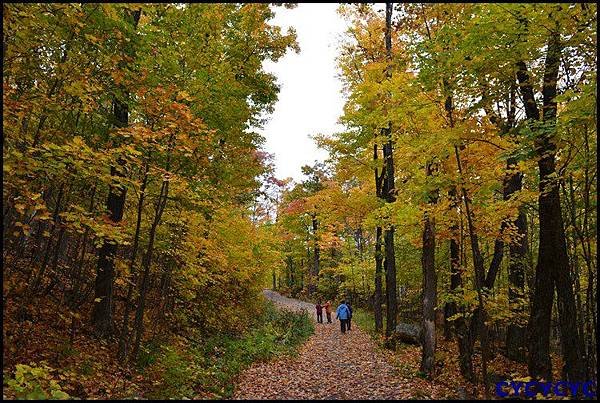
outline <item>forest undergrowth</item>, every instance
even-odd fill
[[[314,331],[314,326],[308,315],[275,308],[271,302],[265,300],[263,312],[257,317],[249,319],[248,328],[243,334],[237,336],[224,334],[198,339],[193,336],[172,336],[164,339],[158,335],[142,347],[137,362],[129,368],[122,368],[106,343],[91,336],[88,329],[81,329],[71,336],[68,323],[56,322],[52,313],[57,307],[50,303],[39,307],[36,323],[26,319],[18,325],[15,311],[9,311],[5,322],[22,332],[27,341],[22,344],[16,344],[19,361],[15,366],[15,373],[4,372],[3,398],[12,399],[40,399],[63,398],[94,399],[203,399],[226,398],[232,394],[234,380],[237,374],[252,363],[286,355],[293,355],[297,349]],[[12,363],[4,363],[8,367],[13,367]]]

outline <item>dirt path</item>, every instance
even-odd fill
[[[406,399],[415,396],[415,389],[422,379],[404,379],[381,350],[377,348],[369,336],[353,325],[351,331],[341,334],[338,320],[330,324],[315,324],[315,332],[300,350],[296,358],[287,358],[255,364],[240,375],[233,398],[238,399]],[[316,321],[313,304],[288,298],[266,289],[265,296],[280,306],[297,310],[307,309]]]

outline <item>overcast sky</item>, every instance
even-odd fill
[[[341,83],[337,77],[336,59],[338,38],[345,31],[346,23],[337,13],[338,3],[302,3],[293,9],[274,7],[276,15],[271,23],[281,26],[284,33],[290,25],[295,28],[301,53],[290,52],[276,63],[266,62],[264,66],[267,71],[276,75],[280,88],[279,99],[268,122],[261,131],[266,138],[265,150],[275,156],[276,176],[281,179],[291,177],[297,180],[302,178],[301,166],[312,163],[316,160],[324,160],[327,156],[326,152],[317,148],[310,136],[321,133],[330,134],[341,129],[337,121],[342,112],[344,102]]]

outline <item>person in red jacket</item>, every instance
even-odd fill
[[[322,310],[323,312],[323,306],[321,305],[321,301],[319,301],[316,305],[317,322],[322,324],[323,322],[323,315]]]

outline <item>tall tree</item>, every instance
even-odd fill
[[[423,220],[422,253],[423,288],[422,295],[422,354],[420,370],[429,376],[433,373],[435,361],[436,340],[435,317],[435,309],[437,305],[437,277],[435,269],[435,222],[429,211],[425,211]],[[432,176],[435,169],[435,163],[429,163],[426,167],[426,177]],[[430,205],[437,201],[437,190],[428,195]]]
[[[394,247],[394,225],[391,224],[385,228],[384,242],[385,258],[384,264],[386,273],[386,335],[388,338],[388,345],[393,345],[393,339],[390,338],[396,327],[397,308],[395,248]],[[391,122],[388,122],[388,126],[384,130],[385,142],[383,148],[383,152],[385,175],[385,198],[387,203],[392,203],[396,200],[395,191],[395,180],[392,133]],[[392,30],[391,24],[393,7],[391,2],[386,2],[385,46],[387,63],[386,70],[386,77],[388,80],[392,78]]]
[[[378,331],[382,330],[383,326],[382,301],[383,292],[382,287],[383,260],[382,247],[382,229],[381,225],[376,225],[376,236],[374,248],[375,260],[375,272],[374,287],[373,306],[374,312],[375,330]],[[385,171],[383,168],[380,176],[378,172],[379,167],[376,165],[374,170],[376,196],[383,200]],[[379,154],[377,141],[376,138],[373,147],[373,161],[377,164]]]
[[[313,250],[313,258],[312,277],[315,282],[314,288],[309,292],[313,293],[316,289],[316,282],[318,282],[320,259],[320,248],[318,242],[318,221],[317,217],[316,212],[311,214],[311,221],[314,245]]]
[[[549,356],[550,330],[550,322],[555,286],[558,296],[558,307],[562,352],[565,362],[564,372],[570,381],[581,381],[585,378],[584,363],[582,359],[583,347],[577,332],[577,316],[570,265],[568,258],[558,182],[556,180],[556,129],[557,107],[556,96],[562,47],[561,43],[559,22],[556,18],[548,37],[543,79],[541,117],[535,98],[527,67],[524,62],[519,62],[517,73],[528,119],[536,133],[535,144],[540,178],[539,191],[539,246],[535,280],[535,285],[529,325],[529,370],[531,375],[536,378],[552,379],[551,364]],[[561,6],[557,6],[555,11],[559,11]]]
[[[95,303],[92,316],[92,322],[98,336],[109,337],[113,331],[113,296],[115,257],[117,252],[117,244],[108,240],[103,243],[98,253],[97,271],[94,292],[94,299]],[[116,180],[111,184],[106,204],[110,221],[116,225],[122,220],[125,207],[126,189]],[[115,95],[113,101],[113,111],[115,127],[124,128],[129,125],[129,92],[122,86],[120,90],[122,98]],[[120,158],[118,162],[119,166],[111,166],[111,177],[124,178],[124,160]],[[134,31],[137,27],[141,14],[141,9],[126,14],[126,19],[130,21]],[[129,48],[127,53],[133,54],[135,50]],[[119,68],[126,68],[122,64]]]
[[[452,301],[447,304],[447,312],[448,318],[457,315],[453,321],[454,327],[456,333],[459,351],[459,367],[462,375],[470,381],[474,380],[472,357],[473,353],[473,344],[471,341],[471,335],[469,331],[462,306],[458,307],[456,301]],[[460,230],[456,218],[453,220],[450,228],[451,238],[449,242],[450,266],[450,292],[464,296],[463,286],[460,250],[461,246],[460,241]],[[452,187],[449,191],[450,202],[453,210],[456,211],[460,200],[456,193],[456,187]]]

